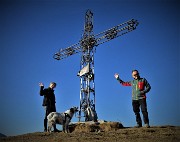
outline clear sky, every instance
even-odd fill
[[[127,81],[132,80],[131,73],[132,69],[139,70],[141,77],[145,77],[151,85],[152,89],[147,95],[148,110],[151,126],[162,125],[180,125],[180,77],[179,73],[180,59],[179,42],[180,22],[180,5],[178,0],[78,0],[0,0],[0,7],[0,87],[0,133],[7,135],[16,135],[40,131],[43,131],[43,127],[44,111],[42,105],[43,98],[39,94],[39,82],[43,82],[46,88],[49,86],[49,82],[53,81],[57,83],[57,87],[55,90],[57,112],[63,112],[73,106],[79,106],[80,79],[76,76],[80,68],[80,53],[59,61],[53,59],[53,54],[61,48],[65,48],[80,41],[83,31],[85,11],[89,8],[94,14],[94,34],[98,33],[129,20],[133,18],[138,20],[139,24],[136,30],[98,46],[95,55],[95,75],[96,97],[96,110],[98,114],[98,118],[110,121],[119,121],[126,127],[131,127],[136,125],[134,114],[132,110],[131,99],[131,87],[123,87],[114,79],[114,73],[119,73],[122,80]],[[74,117],[72,121],[79,121]]]

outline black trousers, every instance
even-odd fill
[[[47,131],[47,116],[52,112],[56,112],[56,109],[55,105],[50,107],[48,106],[44,106],[45,112],[44,125],[44,131]],[[56,129],[56,125],[54,125],[54,129]]]
[[[142,122],[140,114],[140,108],[143,115],[143,119],[145,124],[149,124],[149,120],[148,115],[147,106],[146,99],[141,99],[139,100],[133,100],[132,103],[134,113],[135,113],[137,125],[138,123],[141,127],[142,126]]]

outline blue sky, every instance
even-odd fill
[[[180,62],[179,23],[180,13],[179,9],[180,5],[178,0],[105,0],[78,0],[75,2],[72,0],[3,0],[0,1],[0,63],[1,67],[0,72],[0,91],[0,108],[1,112],[0,119],[0,133],[7,135],[16,135],[40,131],[43,131],[43,123],[44,111],[42,105],[42,101],[43,97],[40,97],[38,83],[43,82],[46,88],[49,86],[49,82],[53,81],[57,83],[57,87],[55,91],[57,112],[62,112],[73,106],[79,106],[80,79],[76,76],[80,68],[80,53],[59,61],[53,59],[53,54],[61,48],[65,48],[80,41],[83,31],[85,11],[89,8],[94,14],[94,34],[96,34],[133,18],[138,20],[139,24],[136,30],[98,46],[95,55],[95,75],[96,97],[96,109],[99,119],[111,121],[120,121],[124,126],[129,127],[136,125],[135,118],[131,104],[131,87],[122,87],[115,79],[113,74],[117,72],[124,81],[128,81],[132,80],[131,73],[131,69],[138,69],[140,73],[141,77],[145,77],[151,85],[152,89],[147,95],[147,99],[150,125],[154,126],[159,125],[180,125],[180,81],[179,68]],[[71,121],[79,121],[76,117]]]

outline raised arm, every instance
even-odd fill
[[[115,73],[114,77],[117,78],[115,79],[119,81],[121,85],[126,86],[131,86],[131,82],[124,82],[124,81],[120,79],[119,74]]]
[[[44,84],[43,83],[39,83],[40,89],[40,93],[39,91],[40,96],[43,96],[44,94]]]

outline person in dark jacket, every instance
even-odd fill
[[[43,100],[43,104],[41,105],[45,108],[45,112],[44,125],[44,132],[48,131],[47,130],[47,118],[48,114],[52,112],[56,112],[56,108],[55,104],[56,102],[55,98],[54,89],[56,87],[56,83],[55,82],[51,82],[48,88],[44,88],[44,87],[43,83],[39,83],[40,89],[40,96],[44,96]],[[54,132],[58,132],[59,130],[56,129],[56,126],[54,126]]]
[[[127,82],[125,82],[119,78],[119,74],[116,73],[114,76],[123,86],[132,86],[132,104],[134,113],[135,113],[137,125],[136,127],[142,127],[142,122],[140,114],[140,108],[143,115],[143,119],[144,121],[145,127],[149,128],[149,120],[147,108],[146,97],[146,93],[148,93],[150,91],[151,87],[147,80],[145,78],[141,78],[139,74],[138,70],[133,70],[132,72],[132,76],[134,79],[134,80]]]

